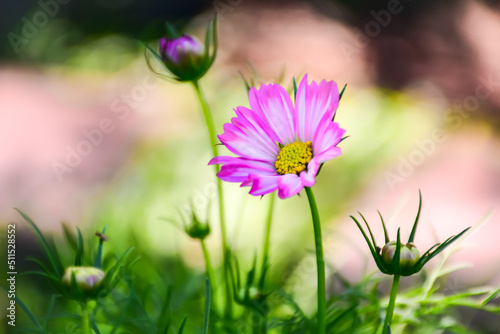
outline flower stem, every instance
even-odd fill
[[[270,237],[272,218],[274,206],[274,200],[275,196],[273,192],[269,195],[270,197],[268,213],[266,221],[266,225],[264,238],[263,253],[262,257],[261,272],[260,270],[261,276],[259,282],[259,288],[261,291],[264,287],[265,280],[265,276],[267,272],[267,268],[269,264],[269,255],[270,241]]]
[[[392,322],[393,315],[394,311],[396,298],[397,296],[399,283],[401,275],[394,275],[392,286],[390,294],[390,299],[388,307],[386,313],[386,315],[383,328],[383,334],[388,333],[388,327]]]
[[[210,283],[212,291],[216,290],[215,287],[215,283],[214,274],[209,254],[205,241],[202,238],[200,241],[202,248],[205,261],[206,271],[206,275],[208,276]]]
[[[89,306],[87,302],[84,302],[81,306],[81,322],[82,320],[81,329],[81,334],[92,334],[92,332],[90,322],[90,311]]]
[[[314,195],[310,187],[305,187],[306,192],[310,206],[313,223],[315,238],[316,257],[317,267],[317,296],[318,300],[317,323],[317,334],[325,334],[326,330],[326,297],[325,274],[325,267],[323,251],[321,229],[319,214]]]
[[[224,269],[224,275],[226,290],[226,298],[225,313],[226,317],[231,317],[232,311],[232,303],[231,288],[229,282],[228,254],[227,239],[225,221],[222,182],[218,177],[217,179],[217,184],[219,208],[219,212],[221,233],[223,257]],[[192,83],[198,99],[200,103],[206,124],[208,132],[213,155],[214,157],[218,155],[216,131],[214,121],[205,98],[197,80],[193,80]],[[218,173],[220,170],[220,165],[214,165],[215,172]]]

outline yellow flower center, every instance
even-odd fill
[[[308,163],[312,157],[312,145],[310,141],[305,142],[307,143],[295,142],[282,147],[280,152],[275,163],[275,166],[278,173],[283,175],[286,174],[293,174],[291,173],[299,174],[306,169]]]

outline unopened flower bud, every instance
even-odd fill
[[[416,246],[412,243],[408,243],[405,245],[401,244],[400,253],[400,268],[403,272],[408,269],[412,267],[420,258],[420,254]],[[391,266],[397,246],[395,241],[391,241],[383,247],[382,252],[382,258],[386,265]]]
[[[206,238],[210,233],[210,227],[208,223],[201,223],[197,221],[195,221],[195,222],[186,228],[186,232],[190,237],[194,239],[198,239],[202,240]]]
[[[159,41],[159,49],[162,60],[170,71],[175,75],[184,80],[190,80],[197,79],[203,75],[209,67],[207,57],[204,50],[204,46],[196,37],[186,34],[176,38],[161,38]]]
[[[88,292],[98,288],[105,276],[104,272],[98,268],[85,266],[71,266],[66,268],[62,280],[63,284],[68,285],[66,286],[71,287],[73,278],[74,277],[76,284],[80,290]]]

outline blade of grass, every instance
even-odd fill
[[[164,330],[162,332],[163,334],[167,334],[170,327],[170,323],[171,321],[170,319],[167,321],[167,325],[166,323]]]
[[[293,78],[293,85],[294,97],[294,101],[296,100],[297,90],[298,90],[297,88],[297,84],[295,76]]]
[[[400,228],[398,228],[397,235],[396,249],[391,264],[392,269],[393,267],[393,271],[399,275],[401,271],[400,260],[401,249],[400,232]]]
[[[359,214],[362,218],[364,222],[367,227],[368,230],[373,244],[376,250],[377,246],[377,245],[374,237],[370,227],[363,215],[359,212],[358,212]]]
[[[83,238],[81,232],[78,227],[76,227],[77,233],[77,251],[76,253],[74,265],[77,266],[81,266],[82,264],[83,250],[84,252]]]
[[[414,241],[415,236],[417,227],[419,221],[422,205],[422,197],[420,189],[419,192],[419,205],[417,214],[416,219],[409,237],[408,242],[409,242],[413,243]]]
[[[182,322],[178,332],[178,334],[182,334],[184,330],[185,325],[187,320],[187,315]]]
[[[20,306],[21,308],[25,313],[31,321],[42,333],[47,333],[38,321],[35,316],[25,303],[21,301],[17,296],[15,299],[16,300],[16,304]]]
[[[44,317],[42,325],[43,328],[46,332],[47,325],[49,320],[51,316],[52,311],[55,304],[55,300],[57,297],[57,295],[52,295],[48,306],[47,309],[47,311]]]
[[[104,240],[104,238],[99,238],[99,242],[96,256],[94,264],[94,267],[99,268],[99,270],[102,266],[102,252]],[[107,225],[105,225],[102,231],[103,236],[104,235],[106,231],[107,227]]]
[[[58,256],[52,251],[43,235],[31,218],[19,209],[14,208],[23,218],[31,227],[35,232],[36,235],[43,247],[50,261],[55,273],[58,277],[62,277],[63,270],[63,266]]]
[[[372,244],[371,243],[368,237],[361,226],[359,222],[353,216],[349,216],[353,219],[360,230],[367,243],[371,253],[380,271],[384,272],[382,273],[387,273],[387,271],[382,263],[376,250]]]
[[[390,241],[390,240],[386,226],[383,218],[380,212],[381,211],[377,211],[381,219],[382,224],[384,232],[385,244],[389,243]]]
[[[106,285],[107,284],[110,291],[115,287],[118,282],[120,278],[120,275],[115,275],[116,271],[123,266],[123,263],[125,260],[127,258],[134,248],[130,247],[118,260],[112,268],[107,272],[105,277],[102,283],[102,285]]]
[[[73,234],[70,229],[68,225],[64,223],[62,223],[63,231],[66,239],[68,243],[73,250],[74,251],[76,251],[77,244],[75,236]]]
[[[347,84],[345,84],[342,90],[339,95],[339,102],[342,98],[344,93],[347,86]]]
[[[444,250],[456,240],[459,238],[471,228],[469,226],[468,228],[462,231],[462,232],[455,236],[449,238],[444,242],[425,258],[419,266],[421,268],[429,261]]]
[[[481,306],[485,306],[495,299],[500,296],[500,288],[495,291],[489,296],[481,303]]]
[[[468,231],[467,236],[457,241],[447,253],[443,257],[440,262],[436,267],[433,272],[428,278],[425,283],[423,289],[423,295],[422,293],[423,298],[428,297],[434,283],[437,278],[440,271],[444,263],[450,254],[451,255],[458,246],[462,242],[475,233],[480,228],[490,219],[492,214],[492,210],[490,210]]]

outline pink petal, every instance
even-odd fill
[[[271,150],[276,153],[280,153],[275,141],[278,141],[278,138],[272,129],[267,125],[265,121],[260,118],[255,112],[247,108],[243,107],[236,107],[235,111],[238,117],[245,118],[245,124],[250,127],[256,132],[257,132],[264,144],[270,146]]]
[[[262,128],[258,130],[249,124],[250,124],[243,114],[237,117],[231,119],[231,123],[226,123],[224,126],[224,133],[218,136],[219,140],[232,152],[238,155],[247,158],[268,161],[274,161],[279,151],[278,147],[271,142],[269,138],[263,134]]]
[[[208,165],[221,164],[229,163],[234,161],[238,157],[226,156],[216,156],[209,161]]]
[[[278,180],[282,177],[277,175],[275,176],[262,176],[252,175],[253,183],[251,189],[249,193],[255,196],[261,196],[272,192],[278,189]]]
[[[294,124],[295,123],[294,116],[295,114],[293,105],[289,94],[279,85],[262,85],[259,90],[253,87],[249,93],[249,100],[251,108],[269,127],[270,130],[275,134],[274,139],[285,145],[295,141]]]
[[[295,105],[295,130],[299,139],[303,142],[308,141],[312,141],[317,128],[324,117],[332,120],[339,103],[339,94],[337,84],[332,81],[327,82],[323,80],[318,84],[313,80],[310,85],[307,82],[307,74],[301,81],[298,88]]]
[[[279,198],[283,199],[291,197],[299,193],[304,187],[299,176],[295,174],[286,174],[279,177],[278,182],[278,194]]]
[[[221,156],[213,158],[208,164],[223,164],[220,171],[216,174],[220,179],[229,182],[244,182],[248,178],[250,174],[255,175],[277,175],[276,169],[271,163],[236,157]]]
[[[311,169],[307,168],[309,169],[306,171],[302,171],[300,174],[300,179],[303,186],[307,187],[311,187],[315,184],[316,180],[315,178],[317,173],[317,168],[314,169],[316,169],[315,172]]]
[[[341,149],[334,145],[321,153],[313,157],[309,163],[308,162],[307,171],[301,172],[300,177],[304,185],[309,187],[315,184],[315,178],[321,164],[336,157],[341,155]]]
[[[244,187],[251,186],[253,182],[254,176],[250,174],[240,185],[240,187]]]
[[[339,127],[338,123],[332,121],[325,115],[324,119],[322,119],[314,136],[313,143],[313,153],[317,155],[321,153],[327,149],[339,143],[345,133],[345,130]]]

